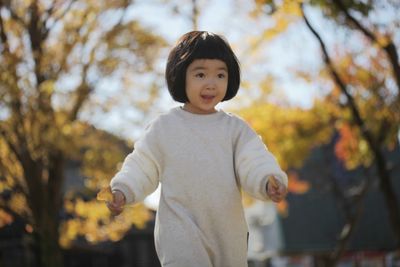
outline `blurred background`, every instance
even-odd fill
[[[289,194],[283,203],[259,202],[245,195],[243,199],[250,231],[249,246],[249,266],[400,266],[400,62],[400,2],[396,0],[112,0],[0,0],[0,266],[43,267],[160,266],[155,253],[153,238],[154,217],[157,209],[157,191],[141,204],[126,207],[122,216],[112,217],[103,203],[96,200],[96,193],[107,185],[147,124],[157,115],[177,105],[168,94],[163,74],[169,49],[182,34],[193,29],[205,30],[225,35],[241,62],[242,82],[238,96],[219,107],[242,116],[261,136],[289,176]]]

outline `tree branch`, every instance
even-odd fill
[[[3,18],[0,13],[0,42],[2,43],[3,47],[3,54],[5,57],[9,57],[10,59],[8,63],[12,63],[13,64],[11,69],[16,76],[15,65],[19,62],[19,58],[17,57],[15,53],[13,53],[10,49],[9,42],[5,27]],[[1,9],[1,4],[0,7]]]
[[[366,134],[369,142],[375,147],[376,147],[375,141],[373,139],[365,125],[365,123],[361,116],[358,108],[353,97],[349,92],[345,84],[334,67],[326,48],[325,44],[320,36],[312,26],[309,21],[304,12],[303,5],[302,7],[302,12],[303,18],[306,24],[309,29],[313,34],[318,41],[320,45],[321,49],[323,53],[323,58],[326,65],[335,82],[338,86],[341,91],[346,97],[347,101],[347,105],[350,109],[352,113],[354,119],[356,123],[364,134]]]
[[[64,168],[65,158],[62,152],[58,150],[51,152],[49,159],[49,177],[48,186],[49,208],[56,217],[58,212],[62,207],[62,201],[63,197],[62,187],[64,183],[65,176],[64,175]]]
[[[85,80],[86,78],[86,74],[85,74],[82,79],[83,79],[81,83],[78,87],[75,92],[75,101],[69,114],[69,119],[71,122],[76,120],[78,116],[78,114],[84,103],[86,101],[90,94],[93,90],[87,83]]]
[[[8,39],[5,30],[3,19],[0,13],[0,39],[3,45],[3,50],[7,53],[9,53],[9,48]]]
[[[33,1],[29,7],[30,15],[30,21],[28,26],[28,30],[32,52],[33,57],[35,64],[35,73],[37,84],[37,88],[45,79],[41,72],[41,66],[42,48],[43,36],[42,23],[40,23],[39,10],[37,1]]]
[[[73,121],[77,119],[79,112],[93,90],[93,88],[86,82],[87,72],[93,60],[96,49],[101,45],[99,41],[93,48],[90,53],[89,60],[87,63],[83,65],[82,81],[75,91],[76,95],[75,101],[69,113],[69,121]],[[113,32],[111,31],[121,26],[123,22],[123,18],[124,18],[127,12],[127,7],[130,1],[125,1],[124,4],[125,9],[118,21],[109,32]],[[84,42],[88,39],[89,35],[89,30],[88,34],[83,38]]]
[[[8,38],[6,34],[3,20],[0,14],[0,39],[3,44],[4,48],[4,54],[9,56],[10,64],[7,64],[7,66],[10,70],[13,79],[8,79],[7,82],[11,84],[4,83],[3,86],[8,86],[10,94],[10,102],[6,104],[10,107],[12,114],[16,120],[16,124],[13,124],[14,129],[14,133],[19,143],[20,144],[14,144],[11,137],[8,133],[7,129],[4,128],[2,124],[0,124],[0,133],[9,146],[11,150],[19,160],[22,160],[20,151],[18,150],[26,145],[25,132],[23,120],[23,116],[21,98],[21,90],[16,82],[17,78],[17,74],[16,67],[17,58],[10,52],[8,42]]]
[[[394,77],[398,88],[399,94],[398,98],[400,101],[400,70],[399,57],[397,52],[396,47],[391,39],[387,43],[383,48],[387,55],[391,64]],[[343,12],[348,20],[359,30],[366,36],[370,39],[370,41],[374,43],[379,44],[379,42],[376,36],[359,22],[355,17],[350,14],[345,6],[341,0],[333,0],[334,4]]]
[[[400,211],[396,195],[391,184],[390,175],[387,166],[386,161],[379,144],[374,138],[372,134],[366,126],[364,121],[360,115],[358,108],[353,98],[349,92],[347,87],[334,67],[331,61],[325,45],[321,37],[312,26],[308,20],[304,12],[304,7],[301,3],[302,16],[307,26],[318,41],[322,50],[325,64],[326,64],[333,79],[347,99],[347,106],[350,108],[354,122],[359,128],[361,130],[362,136],[366,141],[373,154],[378,174],[380,181],[381,189],[384,194],[387,206],[389,210],[389,216],[395,236],[397,244],[400,244],[400,216],[399,211]]]
[[[345,197],[345,194],[336,181],[335,177],[330,174],[331,173],[327,174],[333,184],[334,190],[336,194],[342,197],[344,213],[345,213],[345,224],[344,224],[338,239],[338,243],[330,255],[330,262],[331,266],[335,266],[344,253],[347,246],[361,218],[364,209],[364,205],[363,201],[368,191],[372,184],[373,178],[364,168],[364,173],[367,178],[366,181],[362,181],[360,187],[362,188],[358,191],[357,195],[349,199]]]
[[[50,27],[44,29],[44,38],[48,38],[47,37],[49,33],[57,23],[59,21],[69,12],[71,8],[73,3],[77,1],[75,0],[71,0],[67,5],[67,6],[61,14],[53,19],[54,21]],[[46,13],[48,14],[48,19],[53,14],[56,4],[53,4],[47,11]]]
[[[11,136],[10,136],[5,128],[1,123],[0,126],[0,137],[1,135],[3,139],[10,149],[11,151],[20,162],[22,159],[22,158],[19,151],[17,146],[16,146],[12,140]]]

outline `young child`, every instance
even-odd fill
[[[259,136],[241,119],[234,115],[215,108],[218,103],[232,99],[237,93],[240,82],[240,70],[237,58],[226,41],[220,36],[209,32],[193,31],[183,35],[169,54],[166,70],[166,79],[169,91],[174,100],[184,104],[180,107],[174,108],[154,120],[140,139],[136,142],[134,151],[127,156],[121,169],[112,180],[110,185],[113,193],[113,201],[107,205],[114,215],[121,213],[125,204],[141,201],[161,184],[161,195],[155,223],[155,241],[157,253],[162,266],[175,267],[219,267],[223,266],[236,267],[247,266],[247,246],[248,232],[241,200],[241,188],[255,198],[280,202],[286,195],[288,182],[286,174],[282,171],[274,157],[266,148]]]

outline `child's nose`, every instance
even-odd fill
[[[207,80],[207,84],[206,85],[207,89],[215,89],[217,84],[217,80],[214,78],[210,78]]]

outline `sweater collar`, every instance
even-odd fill
[[[225,112],[222,110],[217,110],[217,112],[208,114],[197,114],[189,112],[183,109],[182,106],[180,106],[173,109],[173,112],[179,116],[180,117],[186,120],[190,120],[194,122],[210,122],[219,120],[219,118],[221,118]]]

